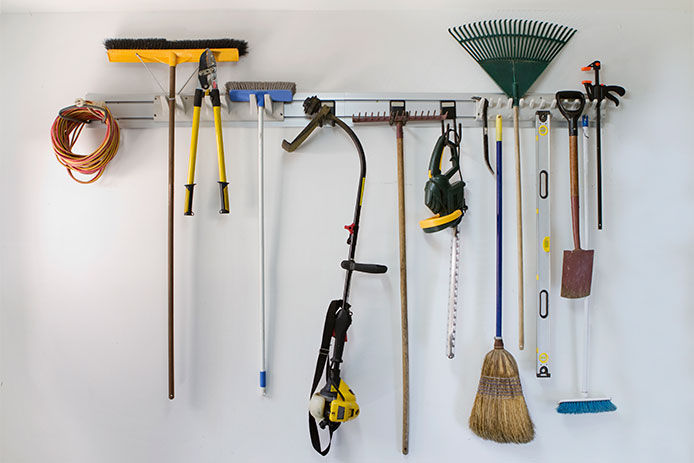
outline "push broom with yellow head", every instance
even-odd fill
[[[173,275],[173,255],[174,251],[173,238],[174,190],[174,146],[175,124],[176,68],[178,63],[198,62],[203,52],[207,49],[211,50],[217,62],[238,61],[239,57],[247,53],[247,42],[243,40],[231,39],[168,40],[161,38],[145,38],[141,39],[118,38],[105,40],[104,44],[110,62],[144,63],[156,63],[169,64],[169,74],[168,109],[169,110],[168,133],[168,236],[167,244],[168,252],[168,398],[174,399],[174,377],[173,310],[174,306]]]

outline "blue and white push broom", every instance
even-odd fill
[[[584,355],[583,374],[581,380],[580,396],[576,398],[566,399],[559,402],[557,409],[557,413],[568,414],[576,414],[595,413],[615,411],[617,408],[613,403],[610,398],[605,397],[593,396],[589,395],[589,367],[590,363],[589,358],[590,336],[590,302],[591,296],[584,297],[584,315],[585,319],[584,336]],[[584,115],[582,118],[583,140],[583,164],[582,168],[583,190],[583,225],[586,248],[589,248],[589,240],[590,236],[588,222],[587,204],[588,176],[588,117]]]
[[[227,82],[226,87],[230,100],[234,102],[249,102],[252,112],[257,112],[258,130],[258,203],[259,225],[259,304],[260,342],[261,350],[260,354],[261,362],[259,377],[259,383],[262,394],[265,395],[266,389],[266,350],[265,329],[266,325],[265,294],[265,242],[264,219],[264,111],[272,112],[272,102],[291,102],[296,89],[296,84],[292,82]]]

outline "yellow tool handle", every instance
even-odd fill
[[[502,141],[502,116],[497,114],[496,119],[496,141]]]
[[[187,182],[186,186],[184,215],[193,215],[192,206],[193,197],[196,160],[201,108],[203,93],[202,89],[196,89],[194,100],[193,114],[192,129]]]
[[[210,92],[210,97],[212,101],[214,118],[215,131],[217,148],[219,175],[220,197],[221,205],[220,214],[229,213],[229,205],[228,184],[226,174],[224,150],[222,133],[221,118],[221,107],[220,94],[218,89],[212,89]]]

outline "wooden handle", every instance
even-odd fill
[[[168,176],[168,233],[167,237],[168,257],[168,377],[169,399],[174,399],[174,393],[174,240],[174,157],[175,151],[174,147],[175,133],[175,91],[176,69],[175,65],[170,67],[169,84],[169,99],[168,103],[169,111],[169,125]]]
[[[409,365],[408,342],[408,324],[407,291],[406,252],[405,207],[404,174],[404,161],[403,138],[402,124],[397,124],[396,128],[397,132],[397,164],[398,188],[399,245],[400,275],[401,319],[402,349],[403,393],[402,444],[402,454],[408,454],[409,448]]]
[[[516,186],[517,232],[518,264],[518,321],[519,349],[524,350],[524,276],[523,253],[523,238],[522,215],[521,166],[519,130],[519,109],[517,105],[513,107],[515,150]]]
[[[570,182],[571,204],[572,222],[574,245],[575,249],[580,249],[579,209],[579,196],[578,173],[578,156],[577,152],[578,148],[577,137],[576,135],[570,135],[569,139],[570,157]]]

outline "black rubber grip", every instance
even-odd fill
[[[341,267],[346,270],[350,270],[359,272],[375,274],[381,274],[387,272],[387,266],[382,265],[378,264],[371,264],[357,263],[353,261],[349,260],[345,260],[341,262]]]
[[[220,94],[219,89],[212,89],[209,94],[212,104],[213,107],[217,107],[221,106]]]
[[[186,196],[187,202],[186,200],[184,215],[189,216],[190,216],[194,215],[192,208],[194,188],[195,184],[185,184],[185,188],[187,189],[188,193],[187,198]]]
[[[224,214],[229,213],[228,198],[228,192],[227,188],[229,184],[228,182],[224,182],[218,181],[220,189],[220,197],[221,207],[219,213]]]
[[[194,99],[194,106],[197,107],[201,107],[204,94],[203,90],[201,89],[197,89],[195,90]]]

